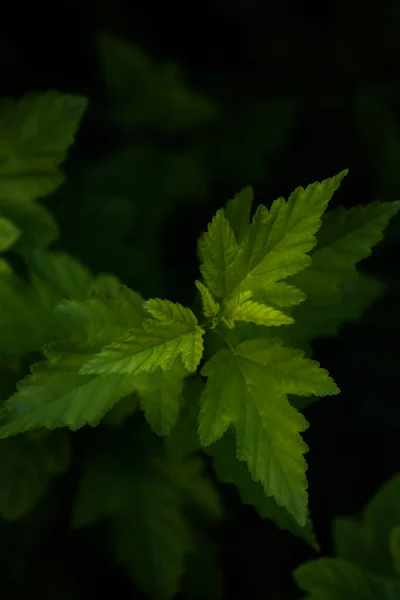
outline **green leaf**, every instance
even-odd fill
[[[183,398],[184,405],[181,411],[180,417],[177,424],[165,439],[165,445],[168,457],[181,459],[186,458],[201,449],[201,446],[198,434],[198,419],[200,407],[199,402],[200,398],[205,386],[204,380],[198,374],[185,379],[184,383]]]
[[[195,372],[203,353],[203,338],[204,330],[198,326],[196,317],[190,309],[184,307],[178,303],[173,303],[167,300],[154,299],[145,302],[145,308],[154,318],[143,321],[143,329],[132,329],[124,336],[107,346],[80,369],[82,374],[109,373],[138,375],[141,373],[155,370],[159,367],[164,371],[171,369],[176,360],[180,357],[188,373]]]
[[[116,328],[114,333],[115,337],[124,333],[129,327],[138,326],[146,315],[145,310],[141,308],[141,315],[137,314],[139,303],[143,305],[143,300],[133,292],[126,293],[123,299],[119,282],[111,283],[112,278],[101,274],[94,280],[82,265],[65,255],[50,255],[38,253],[46,259],[32,266],[31,277],[34,282],[35,288],[14,275],[5,261],[1,262],[0,275],[0,352],[9,355],[19,355],[34,351],[39,351],[46,344],[71,339],[76,335],[76,324],[90,327],[96,330],[109,329],[111,322],[123,321],[123,325]],[[82,302],[79,307],[73,303],[64,305],[61,299],[72,294],[78,297],[84,297],[106,285],[110,286],[109,300],[92,298],[88,302],[99,303],[97,323],[75,317],[75,323],[64,317],[73,315],[74,311],[88,312],[88,307]],[[130,318],[127,306],[135,298],[135,305],[130,304]],[[33,261],[36,254],[33,250],[30,257]],[[61,300],[61,306],[56,306]],[[107,308],[103,302],[108,302]]]
[[[210,479],[204,476],[204,464],[203,459],[198,456],[187,457],[185,460],[171,460],[157,459],[155,464],[159,470],[167,479],[171,483],[178,489],[189,506],[197,507],[212,520],[218,520],[222,518],[222,509],[219,497]]]
[[[302,539],[309,544],[314,549],[318,551],[319,547],[312,529],[312,522],[308,518],[305,526],[301,527],[291,514],[284,508],[278,505],[276,501],[271,497],[266,496],[261,484],[253,480],[245,464],[236,458],[235,444],[234,437],[228,433],[220,440],[214,444],[208,449],[208,453],[213,457],[213,466],[219,481],[223,483],[230,483],[235,485],[239,491],[242,502],[255,508],[261,518],[273,520],[280,529],[288,530],[296,536]]]
[[[381,583],[376,581],[365,571],[360,567],[351,563],[335,558],[324,558],[308,562],[295,569],[294,576],[299,587],[310,594],[306,599],[311,600],[381,600],[395,598],[396,596],[385,595],[385,587],[384,582]]]
[[[140,294],[134,291],[110,277],[101,276],[91,283],[89,296],[82,300],[62,300],[56,307],[55,311],[68,317],[74,322],[85,328],[89,333],[89,337],[106,334],[112,329],[114,338],[121,335],[128,329],[141,326],[144,319],[148,316],[144,308],[144,301]]]
[[[112,551],[118,562],[124,565],[143,591],[156,600],[167,600],[174,597],[180,589],[187,556],[195,547],[195,531],[187,517],[186,510],[192,507],[200,511],[202,518],[220,518],[220,508],[218,498],[211,483],[204,473],[202,463],[198,458],[185,461],[168,461],[163,456],[152,457],[143,445],[129,433],[131,447],[123,439],[117,448],[115,437],[101,445],[103,449],[92,455],[86,465],[85,474],[74,505],[72,521],[74,527],[81,527],[104,518],[108,519],[112,537]],[[154,451],[154,441],[150,438],[146,446]]]
[[[13,223],[4,217],[0,216],[0,252],[3,252],[11,247],[16,241],[19,237],[21,232]]]
[[[252,291],[241,292],[234,296],[225,303],[221,315],[224,321],[230,328],[234,328],[236,321],[252,322],[258,325],[273,326],[277,326],[294,323],[294,319],[288,316],[281,311],[261,303],[250,300],[252,296]]]
[[[250,216],[254,195],[253,189],[249,186],[248,186],[235,195],[233,199],[228,202],[224,210],[225,216],[234,232],[237,243],[240,244],[245,236],[249,228]]]
[[[317,235],[318,243],[311,256],[312,264],[305,270],[290,278],[289,282],[300,288],[308,296],[303,304],[295,308],[292,314],[296,324],[291,328],[292,342],[297,344],[320,337],[336,335],[341,325],[349,321],[359,319],[365,309],[383,292],[383,287],[378,280],[365,277],[356,271],[356,264],[371,255],[372,249],[382,238],[383,232],[390,220],[399,210],[400,202],[384,203],[375,202],[365,206],[358,206],[348,209],[341,206],[324,214],[322,226]]]
[[[222,209],[219,209],[208,227],[208,231],[200,237],[198,244],[198,251],[201,264],[200,269],[206,285],[212,294],[218,298],[223,298],[227,296],[234,287],[236,279],[235,270],[232,266],[238,252],[238,246],[236,241],[234,232],[226,218]]]
[[[342,326],[346,323],[360,320],[369,306],[381,296],[385,289],[384,283],[379,280],[356,271],[353,277],[340,285],[330,297],[326,296],[326,301],[319,304],[317,298],[314,305],[314,296],[308,297],[305,302],[294,310],[295,322],[288,333],[289,337],[294,345],[302,345],[317,338],[337,336]]]
[[[93,463],[89,465],[74,507],[73,526],[78,527],[94,522],[100,517],[109,518],[112,537],[111,540],[114,556],[126,569],[142,590],[156,600],[172,599],[180,588],[180,582],[184,572],[186,556],[192,551],[194,544],[191,530],[181,511],[181,500],[174,487],[164,481],[152,470],[147,475],[121,470],[120,466],[109,461],[99,464]]]
[[[131,127],[150,126],[168,133],[175,133],[202,122],[210,120],[216,115],[216,106],[210,100],[190,91],[183,83],[182,76],[175,64],[157,64],[137,46],[108,34],[102,34],[98,40],[98,44],[101,72],[107,88],[114,100],[114,109],[111,116],[119,123]]]
[[[400,210],[400,201],[388,203],[374,202],[364,206],[356,206],[349,209],[339,206],[335,209],[326,213],[323,218],[323,224],[318,236],[318,244],[312,255],[312,264],[308,269],[290,280],[296,285],[300,287],[308,296],[312,296],[313,303],[326,303],[326,298],[332,295],[338,284],[342,283],[355,276],[357,263],[371,255],[373,247],[383,239],[383,232],[390,220]]]
[[[30,276],[33,287],[41,301],[42,305],[50,310],[63,298],[73,298],[79,300],[84,299],[87,295],[93,282],[93,278],[90,272],[81,264],[76,259],[65,253],[59,253],[47,252],[36,249],[30,250],[26,258],[30,272]]]
[[[200,268],[206,285],[217,298],[223,298],[250,290],[257,296],[253,300],[261,300],[276,307],[287,306],[301,302],[305,298],[304,293],[280,280],[294,275],[311,264],[311,257],[307,254],[316,244],[315,234],[321,225],[321,217],[330,199],[347,172],[344,171],[335,177],[309,185],[305,191],[301,186],[293,192],[287,202],[282,198],[275,201],[269,211],[262,205],[258,207],[251,224],[239,247],[236,241],[234,231],[225,217],[222,209],[218,211],[208,228],[207,232],[199,239],[199,256],[202,264]]]
[[[121,399],[134,391],[133,378],[130,374],[92,375],[80,375],[79,370],[93,354],[93,349],[89,344],[59,344],[45,352],[46,361],[31,366],[31,374],[18,383],[18,392],[6,401],[7,419],[0,427],[0,438],[5,438],[26,431],[43,427],[50,429],[61,427],[68,427],[74,431],[86,425],[97,426],[105,414]]]
[[[374,571],[374,565],[375,561],[373,555],[374,539],[371,531],[354,519],[341,517],[335,519],[333,523],[333,538],[335,553],[338,557],[358,565],[364,568],[368,571]]]
[[[216,316],[220,310],[220,306],[218,302],[214,299],[209,289],[200,281],[196,280],[195,282],[196,286],[200,292],[202,301],[203,311],[204,316],[208,318],[212,318]]]
[[[358,564],[382,576],[393,576],[393,558],[390,551],[389,539],[393,529],[399,526],[400,520],[400,475],[396,475],[384,485],[370,501],[364,511],[364,522],[360,523],[353,519],[336,519],[334,525],[334,538],[336,551],[340,557]]]
[[[52,429],[59,427],[70,427],[73,431],[87,424],[95,427],[107,412],[120,400],[135,391],[134,377],[129,374],[81,375],[79,371],[101,348],[130,326],[141,324],[143,310],[138,301],[138,295],[123,287],[110,288],[108,296],[104,292],[80,302],[76,301],[65,301],[58,306],[58,311],[70,317],[71,336],[77,340],[53,345],[45,350],[46,360],[31,367],[31,374],[18,383],[18,392],[6,401],[7,412],[3,423],[0,428],[0,437],[5,437],[40,427]],[[99,315],[102,299],[104,303],[104,310]]]
[[[0,440],[0,514],[3,519],[12,521],[20,518],[32,509],[45,492],[52,475],[63,472],[67,467],[69,460],[69,440],[65,435],[55,434],[37,437],[21,436],[7,440]]]
[[[165,372],[160,368],[154,371],[142,373],[136,377],[134,383],[136,391],[140,398],[140,407],[144,411],[146,418],[154,432],[159,435],[168,435],[177,422],[182,402],[181,398],[185,376],[188,373],[180,362],[176,360],[171,369]]]
[[[289,404],[287,394],[306,395],[322,395],[337,394],[339,390],[327,373],[316,362],[303,358],[303,352],[282,346],[282,341],[278,339],[256,339],[241,343],[235,349],[218,351],[202,368],[201,374],[209,378],[202,399],[202,406],[199,418],[199,433],[202,444],[206,446],[216,442],[232,424],[238,439],[237,458],[246,462],[254,479],[261,482],[267,495],[274,497],[279,506],[285,507],[295,518],[301,526],[305,525],[307,517],[306,464],[303,455],[308,448],[299,434],[309,426],[304,417]]]
[[[17,245],[17,250],[35,247],[44,249],[58,238],[59,232],[57,224],[49,211],[34,200],[28,202],[18,197],[2,197],[0,194],[0,214],[11,221],[20,231],[20,235]]]
[[[2,263],[0,271],[0,352],[7,355],[20,355],[34,351],[39,351],[44,344],[68,337],[68,331],[58,317],[47,310],[41,303],[31,286],[14,275],[6,263]]]
[[[247,234],[241,245],[232,268],[240,274],[235,292],[248,290],[262,294],[264,300],[271,304],[282,296],[281,306],[287,306],[291,303],[298,303],[305,298],[302,294],[285,283],[278,284],[281,280],[294,275],[310,265],[311,259],[308,253],[317,243],[315,235],[321,225],[321,218],[332,196],[339,186],[347,171],[343,171],[333,178],[311,184],[305,189],[298,187],[291,195],[287,202],[282,198],[274,201],[269,211],[262,205],[257,209]],[[272,296],[269,300],[269,289],[272,283]]]
[[[5,262],[0,270],[0,351],[7,354],[23,354],[40,349],[46,344],[73,338],[74,329],[71,329],[71,324],[60,311],[56,313],[52,311],[62,299],[69,298],[83,299],[106,278],[101,275],[94,279],[87,269],[73,258],[65,254],[59,254],[31,249],[26,255],[26,260],[32,285],[27,284],[24,280],[16,277]]]
[[[381,565],[380,572],[384,575],[393,575],[392,563],[388,541],[391,533],[392,529],[400,524],[400,474],[397,474],[382,486],[368,504],[364,513],[365,526],[371,531],[374,542],[374,554],[377,566]]]
[[[30,200],[50,194],[62,183],[63,177],[59,169],[60,164],[64,161],[69,147],[73,142],[78,125],[87,106],[87,100],[81,97],[51,91],[41,94],[28,94],[18,101],[7,99],[0,102],[0,197],[16,198]]]

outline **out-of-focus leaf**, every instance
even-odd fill
[[[171,63],[161,65],[156,63],[140,48],[128,42],[108,34],[101,34],[98,39],[100,69],[106,86],[114,100],[113,117],[118,123],[132,127],[151,127],[169,133],[174,133],[211,119],[217,114],[214,102],[189,90],[183,82],[182,76],[177,66]]]
[[[4,217],[0,216],[0,252],[8,249],[13,245],[20,235],[19,229],[10,221]]]
[[[15,520],[21,517],[34,506],[46,489],[52,474],[63,472],[67,467],[69,459],[69,440],[65,432],[50,435],[39,433],[34,436],[30,435],[19,436],[5,440],[0,440],[0,515],[6,520]]]

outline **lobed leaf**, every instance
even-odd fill
[[[50,429],[66,426],[75,431],[87,424],[97,426],[105,414],[121,399],[134,391],[133,378],[130,374],[116,374],[95,376],[79,374],[79,370],[93,354],[93,348],[89,345],[75,343],[55,345],[46,351],[46,361],[31,366],[31,374],[18,383],[18,391],[7,400],[6,405],[7,412],[5,421],[0,425],[0,438],[5,438],[23,432],[43,427]]]
[[[203,308],[203,313],[205,317],[210,318],[217,316],[220,309],[220,305],[213,297],[209,289],[200,281],[196,280],[195,284],[201,295],[202,304]]]
[[[228,433],[221,439],[210,447],[207,451],[213,458],[213,466],[219,481],[234,484],[238,490],[243,503],[253,506],[261,518],[272,520],[278,527],[289,531],[306,542],[315,550],[320,550],[312,528],[312,523],[308,517],[305,527],[301,527],[292,515],[283,507],[278,505],[274,498],[266,496],[261,484],[252,478],[245,464],[236,458],[235,444],[234,437]]]
[[[268,212],[264,205],[259,206],[249,227],[246,226],[244,237],[240,234],[237,241],[234,231],[222,209],[217,212],[206,232],[199,240],[199,256],[201,263],[201,271],[206,285],[215,297],[226,299],[241,292],[250,291],[255,295],[254,300],[260,300],[277,308],[299,303],[305,298],[304,293],[292,285],[289,285],[282,280],[294,275],[310,265],[311,260],[308,254],[316,244],[316,234],[321,224],[321,218],[331,197],[347,172],[343,171],[333,178],[311,184],[305,189],[299,187],[291,195],[287,202],[282,198],[275,201]],[[240,202],[229,205],[229,214],[231,219],[236,219],[232,211],[239,208]],[[243,210],[248,205],[245,201]]]
[[[34,507],[46,490],[52,475],[62,472],[66,469],[69,461],[69,439],[64,435],[50,435],[46,434],[34,437],[22,436],[0,441],[0,514],[3,519],[13,521],[22,517]]]
[[[238,247],[233,230],[225,217],[222,208],[217,213],[208,227],[208,231],[200,237],[198,245],[198,251],[201,262],[200,269],[206,285],[214,296],[218,298],[223,298],[227,296],[234,287],[237,277],[233,264],[238,252]]]
[[[383,576],[394,576],[393,561],[389,541],[393,531],[400,522],[400,507],[399,503],[400,491],[400,475],[397,474],[390,480],[384,484],[367,505],[365,509],[363,523],[349,518],[337,518],[334,523],[334,539],[336,553],[342,558],[353,562]]]
[[[308,427],[305,418],[290,405],[286,394],[309,395],[321,395],[336,394],[339,390],[325,370],[319,368],[318,363],[304,358],[302,352],[284,347],[280,339],[257,339],[244,342],[231,350],[221,350],[210,359],[201,370],[201,374],[207,377],[207,385],[202,396],[202,405],[199,417],[199,433],[202,444],[206,446],[218,440],[232,424],[237,436],[237,458],[246,462],[254,479],[261,482],[267,496],[273,496],[279,505],[284,507],[293,515],[300,525],[304,526],[307,518],[306,465],[303,455],[308,449],[299,434]]]
[[[273,326],[277,326],[291,324],[295,321],[293,318],[276,309],[271,306],[250,300],[253,294],[250,290],[246,292],[241,292],[228,300],[224,305],[221,316],[224,321],[230,328],[234,328],[236,321],[251,322],[258,325]]]
[[[77,128],[87,105],[86,98],[53,92],[28,94],[17,101],[8,98],[0,103],[0,197],[4,197],[31,200],[50,194],[62,183],[63,177],[59,169],[60,164],[64,161],[68,150],[74,139]]]
[[[85,473],[73,509],[72,523],[74,527],[81,527],[104,518],[108,521],[112,537],[113,555],[128,571],[142,590],[156,600],[168,600],[178,593],[185,570],[187,557],[194,549],[196,531],[186,514],[188,508],[197,508],[200,512],[202,520],[220,518],[221,512],[219,500],[213,485],[205,475],[202,461],[198,458],[181,461],[165,459],[162,455],[152,456],[157,445],[151,437],[141,442],[141,438],[137,436],[133,444],[122,441],[104,444],[102,453],[90,456],[86,464]]]
[[[157,64],[137,46],[108,34],[102,33],[98,39],[98,45],[101,73],[107,88],[114,102],[112,116],[117,122],[129,127],[151,126],[167,133],[176,133],[215,117],[217,109],[213,102],[188,89],[183,81],[182,75],[175,64]]]
[[[176,424],[179,416],[182,402],[181,398],[184,384],[184,379],[187,375],[187,371],[178,360],[169,371],[164,371],[160,368],[151,372],[142,373],[135,377],[134,384],[135,389],[140,399],[140,406],[144,413],[153,431],[159,435],[168,435]]]
[[[364,206],[356,206],[349,209],[339,206],[324,215],[321,228],[317,236],[318,243],[312,254],[312,264],[302,272],[289,280],[302,289],[314,304],[325,304],[334,294],[338,286],[356,276],[355,266],[362,260],[370,256],[374,246],[382,240],[383,232],[390,220],[400,209],[400,201],[395,202],[374,202]]]
[[[136,375],[149,371],[154,371],[159,367],[164,371],[171,369],[176,360],[181,357],[183,363],[188,372],[195,372],[203,353],[203,338],[204,330],[197,325],[197,319],[191,310],[180,305],[166,300],[155,299],[145,302],[145,309],[153,315],[153,319],[144,320],[142,329],[132,329],[125,335],[111,344],[106,346],[95,356],[82,367],[81,374],[91,374],[112,373]]]
[[[308,600],[341,600],[345,598],[348,600],[384,600],[384,595],[376,595],[376,588],[372,579],[367,572],[360,567],[339,559],[333,558],[324,558],[308,562],[302,565],[295,570],[294,575],[297,583],[301,589],[309,593]],[[382,585],[381,592],[385,589]]]
[[[103,347],[131,325],[139,325],[145,315],[139,295],[122,286],[116,285],[109,281],[104,289],[104,279],[99,279],[93,283],[92,295],[81,301],[76,300],[62,301],[56,311],[68,317],[70,335],[75,341],[54,344],[45,349],[46,360],[31,367],[31,374],[18,383],[18,391],[8,399],[5,406],[6,410],[0,429],[0,437],[5,437],[40,427],[52,429],[59,427],[68,427],[75,430],[87,424],[94,426],[98,424],[105,414],[121,399],[135,392],[134,377],[129,374],[81,375],[79,371]],[[121,311],[117,311],[120,302]],[[97,293],[96,286],[101,289]]]

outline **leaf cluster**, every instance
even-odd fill
[[[127,569],[140,588],[156,600],[173,598],[179,591],[188,559],[203,544],[202,527],[224,517],[216,487],[204,468],[204,454],[210,455],[217,480],[236,485],[244,503],[253,505],[262,518],[269,519],[317,548],[308,506],[306,445],[302,435],[309,425],[301,410],[311,400],[340,393],[332,377],[311,356],[311,342],[320,335],[335,334],[343,323],[358,317],[381,290],[379,283],[361,276],[356,267],[382,238],[384,229],[400,207],[400,202],[370,204],[347,210],[341,206],[329,212],[328,205],[347,172],[295,190],[288,199],[277,198],[269,208],[261,204],[252,214],[253,190],[247,186],[217,212],[197,244],[201,278],[195,281],[202,307],[202,315],[180,303],[161,298],[146,298],[122,283],[112,274],[92,272],[70,255],[51,249],[59,231],[49,212],[38,202],[62,184],[61,164],[65,158],[87,104],[83,98],[53,92],[32,95],[0,105],[0,251],[0,351],[16,385],[12,393],[1,398],[0,427],[0,476],[4,493],[0,495],[0,514],[4,519],[15,520],[35,506],[48,487],[51,477],[68,469],[69,447],[77,434],[69,434],[88,426],[96,428],[93,447],[83,457],[83,475],[74,501],[72,526],[77,528],[107,521],[115,559]],[[159,78],[165,82],[166,103],[176,101],[178,74],[160,69]],[[24,265],[25,277],[13,269],[11,257],[17,255]],[[177,110],[175,126],[192,116]],[[151,85],[145,68],[141,72],[142,86]],[[208,116],[209,107],[199,101],[197,111]],[[397,553],[397,529],[390,539]],[[144,57],[137,56],[138,70]]]

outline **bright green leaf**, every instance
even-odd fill
[[[282,312],[270,306],[250,300],[252,296],[252,292],[248,291],[246,292],[241,292],[229,299],[224,305],[221,316],[226,324],[231,328],[235,327],[235,321],[253,322],[258,325],[273,326],[292,324],[294,320]]]
[[[207,233],[203,234],[199,241],[199,257],[202,263],[200,268],[206,285],[217,298],[223,298],[250,290],[255,294],[254,300],[261,300],[276,307],[282,307],[301,302],[306,296],[299,290],[281,280],[292,276],[310,265],[311,259],[307,253],[316,245],[316,234],[321,224],[321,218],[333,194],[338,188],[346,172],[344,171],[335,177],[309,185],[305,190],[301,186],[293,192],[287,202],[282,198],[275,201],[268,212],[264,205],[259,206],[245,236],[238,247],[234,232],[222,209],[218,211],[208,228]]]
[[[305,418],[288,403],[287,394],[308,395],[323,395],[336,394],[339,390],[327,373],[316,362],[303,358],[303,352],[282,346],[280,339],[257,339],[244,342],[232,350],[221,350],[210,359],[202,369],[201,374],[209,378],[202,399],[202,406],[199,418],[199,435],[203,445],[208,445],[218,440],[232,424],[238,439],[237,454],[239,460],[246,461],[254,479],[261,482],[267,495],[273,496],[279,505],[285,507],[295,518],[301,526],[305,525],[307,516],[306,465],[303,455],[308,449],[300,435],[308,426]]]
[[[123,286],[113,288],[110,283],[109,294],[102,291],[83,301],[65,301],[59,305],[58,311],[69,317],[70,337],[81,341],[67,342],[53,345],[45,351],[46,360],[31,367],[31,374],[18,384],[18,391],[6,403],[7,410],[4,421],[0,429],[0,437],[5,437],[40,427],[54,428],[59,427],[68,427],[75,430],[87,424],[94,426],[98,424],[105,414],[120,400],[135,391],[134,377],[129,374],[82,375],[78,372],[99,350],[131,325],[139,325],[144,314],[138,295]],[[117,310],[121,299],[121,311]]]
[[[208,449],[208,453],[213,457],[213,466],[219,481],[234,484],[238,490],[243,503],[253,506],[257,511],[260,517],[264,519],[269,519],[275,522],[278,527],[289,531],[309,544],[316,550],[320,549],[312,529],[312,524],[309,518],[305,526],[301,527],[292,515],[284,508],[278,505],[274,498],[266,496],[262,486],[259,482],[254,481],[244,463],[236,459],[236,454],[234,437],[228,433],[220,440],[214,444]]]
[[[196,286],[200,292],[202,301],[203,311],[204,316],[208,318],[212,318],[216,316],[220,310],[220,306],[218,302],[214,299],[209,289],[200,281],[196,280],[195,282]]]
[[[333,178],[311,184],[305,189],[299,187],[291,195],[287,202],[282,198],[274,201],[269,211],[262,205],[258,207],[252,222],[236,256],[232,269],[237,272],[237,284],[234,292],[249,290],[262,295],[265,302],[269,303],[269,289],[272,284],[273,298],[283,297],[283,306],[288,306],[289,300],[299,302],[305,298],[281,280],[294,275],[310,265],[311,259],[308,254],[317,243],[315,235],[321,225],[321,218],[332,196],[339,186],[347,171],[343,171]]]
[[[46,361],[31,366],[31,374],[18,383],[18,392],[9,398],[6,404],[7,411],[6,420],[0,427],[0,437],[5,438],[26,431],[43,427],[50,429],[66,426],[75,431],[87,424],[97,426],[105,414],[122,398],[134,391],[133,377],[128,374],[80,375],[79,370],[93,354],[93,347],[89,345],[72,343],[56,346],[46,351]]]
[[[223,298],[227,296],[233,288],[237,278],[233,264],[238,252],[238,246],[236,241],[234,232],[224,215],[224,211],[220,208],[212,220],[208,227],[208,231],[200,237],[198,244],[198,251],[201,264],[200,269],[206,285],[212,294],[218,298]]]
[[[81,374],[108,373],[139,375],[141,373],[155,370],[159,367],[165,371],[170,370],[175,362],[180,356],[185,367],[189,373],[195,372],[203,353],[203,329],[197,325],[197,319],[191,310],[177,303],[159,299],[145,301],[145,309],[152,314],[153,318],[143,321],[143,329],[132,329],[124,336],[107,346],[85,365],[81,369]]]

